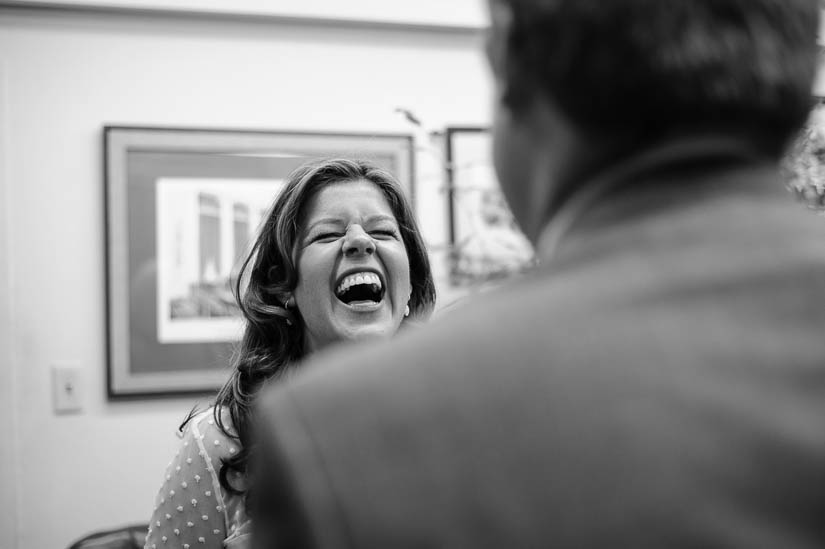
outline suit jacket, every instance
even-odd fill
[[[259,547],[271,547],[283,536],[287,545],[328,548],[714,547],[825,548],[825,220],[795,204],[780,182],[775,166],[728,148],[698,143],[675,146],[607,174],[565,219],[563,230],[552,224],[545,239],[542,266],[529,277],[476,299],[421,328],[388,342],[337,350],[315,358],[294,378],[262,395],[260,440],[266,457],[260,463]]]

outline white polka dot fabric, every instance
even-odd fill
[[[239,449],[237,442],[223,434],[214,422],[213,410],[210,409],[195,416],[187,425],[183,434],[180,448],[168,466],[162,484],[155,501],[155,506],[145,544],[145,549],[243,549],[250,546],[250,526],[245,510],[242,496],[224,491],[217,479],[223,459],[235,455]],[[243,488],[243,479],[230,476],[231,485]],[[231,426],[228,414],[224,413],[222,417],[226,426]]]

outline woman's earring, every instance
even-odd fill
[[[408,304],[407,304],[405,308],[404,317],[408,317],[410,314],[410,308]]]
[[[286,301],[284,304],[284,308],[288,310],[289,311],[294,305],[294,296],[290,296]],[[286,317],[286,322],[287,326],[291,326],[293,325],[292,320],[288,317]]]

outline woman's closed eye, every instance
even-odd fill
[[[323,232],[318,234],[311,237],[310,241],[313,242],[328,243],[340,239],[345,235],[343,233],[335,232]]]
[[[388,229],[377,229],[370,231],[369,235],[375,238],[379,238],[383,239],[392,238],[398,238],[398,233],[395,229],[391,229],[387,228]]]

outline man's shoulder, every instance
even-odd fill
[[[377,410],[386,410],[385,423],[393,422],[389,417],[412,417],[424,412],[428,404],[449,406],[454,394],[461,394],[463,398],[483,401],[504,384],[528,378],[530,370],[540,370],[548,358],[548,349],[565,344],[569,334],[560,323],[562,319],[572,322],[570,314],[581,318],[583,313],[575,311],[574,302],[563,288],[557,288],[554,282],[540,277],[477,297],[473,301],[455,308],[427,324],[409,329],[390,340],[357,344],[333,349],[306,362],[298,373],[286,383],[274,386],[262,399],[270,417],[280,416],[279,422],[310,422],[338,415],[338,420],[355,424],[371,421]],[[346,414],[335,414],[342,409],[346,409]]]
[[[360,369],[369,370],[368,375],[379,375],[382,370],[402,368],[406,365],[421,367],[436,361],[445,367],[466,361],[478,361],[490,355],[481,349],[509,346],[529,327],[531,332],[541,329],[551,317],[563,314],[564,294],[555,290],[556,283],[549,277],[536,277],[507,287],[477,295],[443,313],[428,323],[410,328],[388,340],[335,348],[309,363],[308,369],[328,368],[352,375],[360,374]],[[546,306],[551,300],[556,302],[554,307]]]

